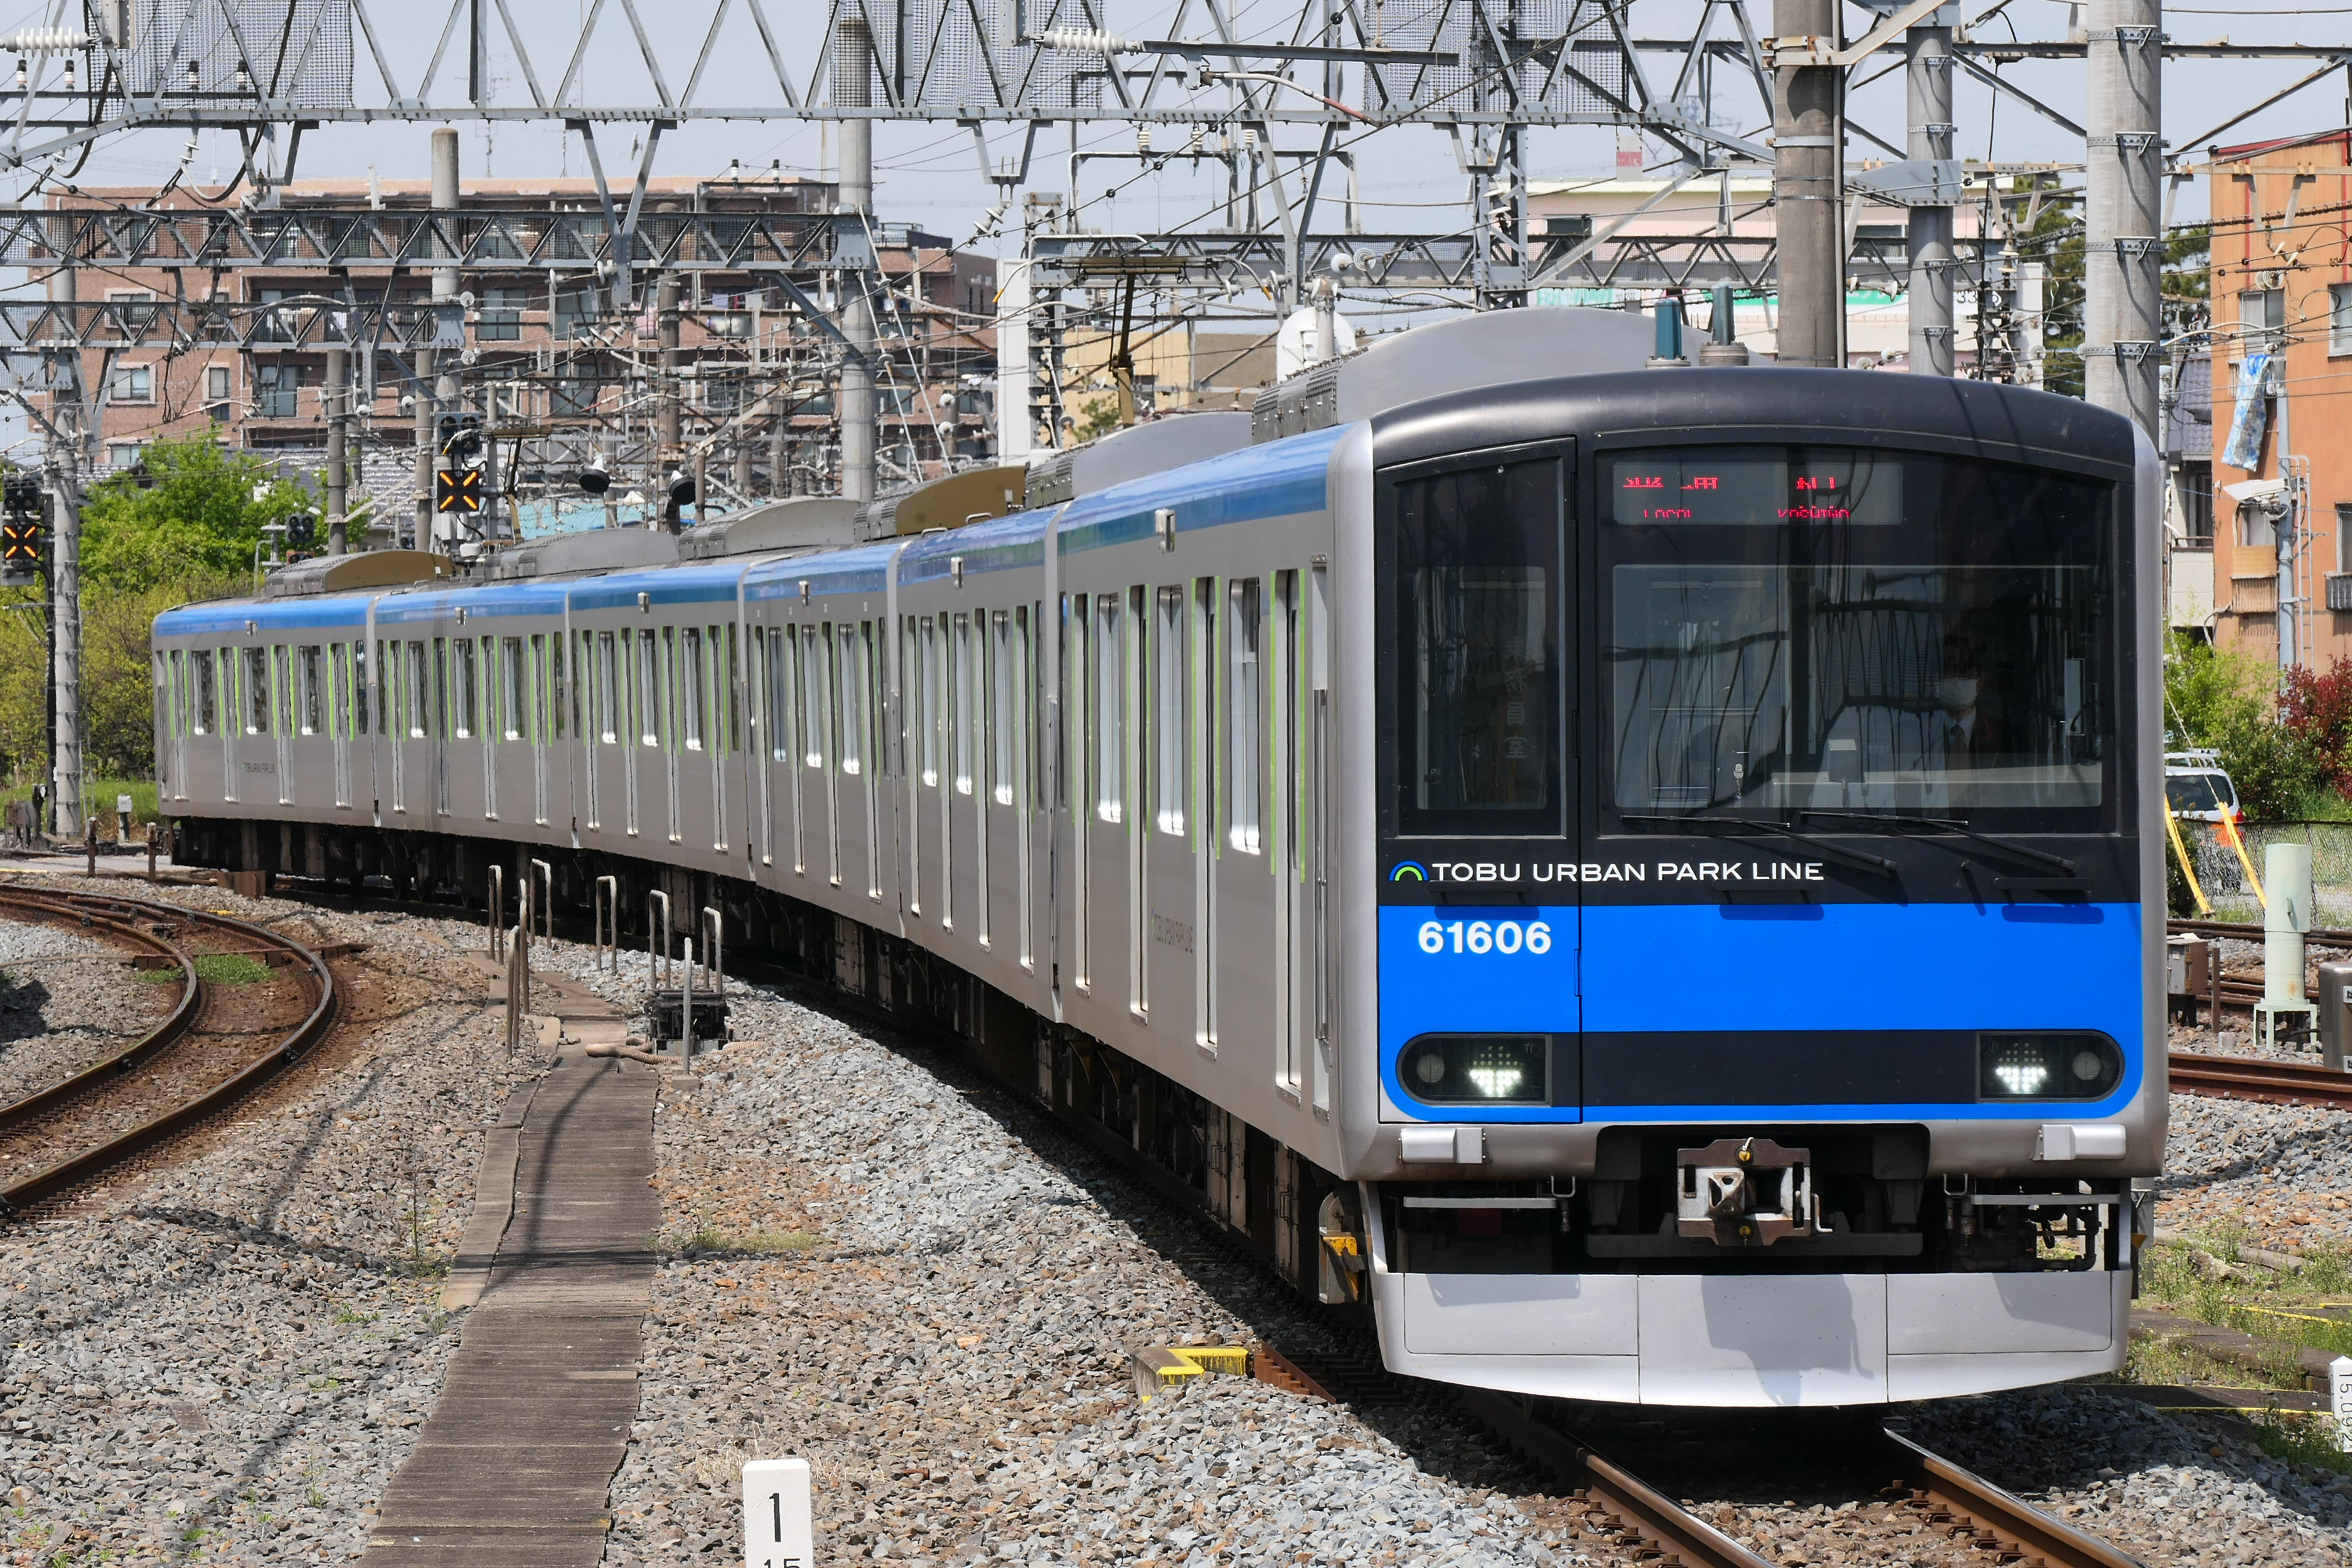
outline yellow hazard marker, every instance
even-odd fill
[[[1209,1373],[1246,1376],[1249,1369],[1249,1353],[1244,1347],[1196,1345],[1167,1346],[1130,1343],[1122,1346],[1128,1357],[1139,1401],[1147,1405],[1160,1393],[1182,1387]]]
[[[2235,852],[2260,904],[2267,910],[2268,898],[2248,853],[2242,832],[2230,814],[2222,811],[2216,823],[2219,833]]]
[[[2171,844],[2201,915],[2210,918],[2213,909],[2196,876],[2179,828],[2178,816],[2168,811],[2166,818]]]

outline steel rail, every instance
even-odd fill
[[[296,1062],[331,1030],[341,1007],[331,967],[320,955],[256,924],[210,913],[105,895],[8,890],[20,894],[19,904],[38,901],[97,919],[107,910],[173,923],[189,922],[231,932],[248,942],[289,953],[310,971],[318,997],[310,1013],[272,1051],[257,1056],[216,1083],[128,1132],[64,1159],[0,1190],[0,1216],[21,1215],[28,1208],[209,1117]],[[194,980],[194,964],[190,958],[185,973]]]
[[[2168,919],[2168,934],[2221,936],[2258,942],[2264,937],[2266,928],[2260,923],[2229,922],[2191,918]],[[2352,929],[2315,927],[2301,933],[2307,943],[2327,946],[2352,947]]]
[[[2003,1553],[2038,1560],[2049,1568],[2144,1568],[2142,1563],[2106,1542],[2055,1518],[1982,1478],[1928,1451],[1892,1430],[1882,1431],[1885,1458],[1895,1466],[1897,1479],[1917,1494],[1914,1500],[1948,1513],[1953,1520],[1998,1541]]]
[[[2289,1105],[2308,1105],[2352,1111],[2352,1073],[2320,1066],[2275,1059],[2173,1052],[2168,1058],[2168,1086],[2176,1092]]]
[[[0,906],[47,918],[79,917],[82,925],[101,927],[121,939],[172,960],[182,971],[183,985],[180,1001],[163,1020],[128,1047],[57,1082],[0,1108],[0,1132],[31,1121],[89,1090],[121,1076],[176,1041],[189,1028],[200,1009],[203,992],[191,955],[159,936],[117,921],[54,903],[30,890],[0,887]]]

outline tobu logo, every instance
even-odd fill
[[[1418,862],[1406,861],[1399,863],[1392,868],[1390,878],[1392,883],[1411,882],[1424,883],[1429,880],[1427,868]]]

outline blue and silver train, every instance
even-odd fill
[[[2165,1141],[2154,458],[2125,420],[2040,392],[1893,373],[1643,367],[1649,332],[1620,312],[1500,314],[1413,330],[1270,390],[1253,413],[1183,415],[885,504],[784,502],[677,536],[631,528],[514,548],[467,564],[382,552],[290,568],[262,598],[173,610],[154,626],[158,758],[184,862],[478,900],[493,864],[582,917],[607,885],[632,941],[720,929],[861,1006],[952,1034],[1080,1132],[1234,1230],[1307,1294],[1374,1320],[1388,1364],[1421,1377],[1528,1394],[1656,1404],[1793,1406],[1900,1401],[2074,1377],[2121,1364],[2143,1197]]]

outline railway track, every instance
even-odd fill
[[[2175,1052],[2168,1056],[2169,1087],[2175,1092],[2288,1105],[2309,1105],[2352,1111],[2352,1073],[2277,1059]]]
[[[146,964],[177,972],[180,998],[163,1021],[120,1051],[0,1109],[0,1218],[20,1217],[58,1200],[102,1173],[216,1114],[283,1071],[327,1034],[341,1005],[333,976],[324,956],[264,927],[223,915],[120,896],[0,886],[0,912],[21,919],[57,922],[119,944]],[[202,959],[246,958],[274,971],[268,984],[217,985],[202,977]]]

